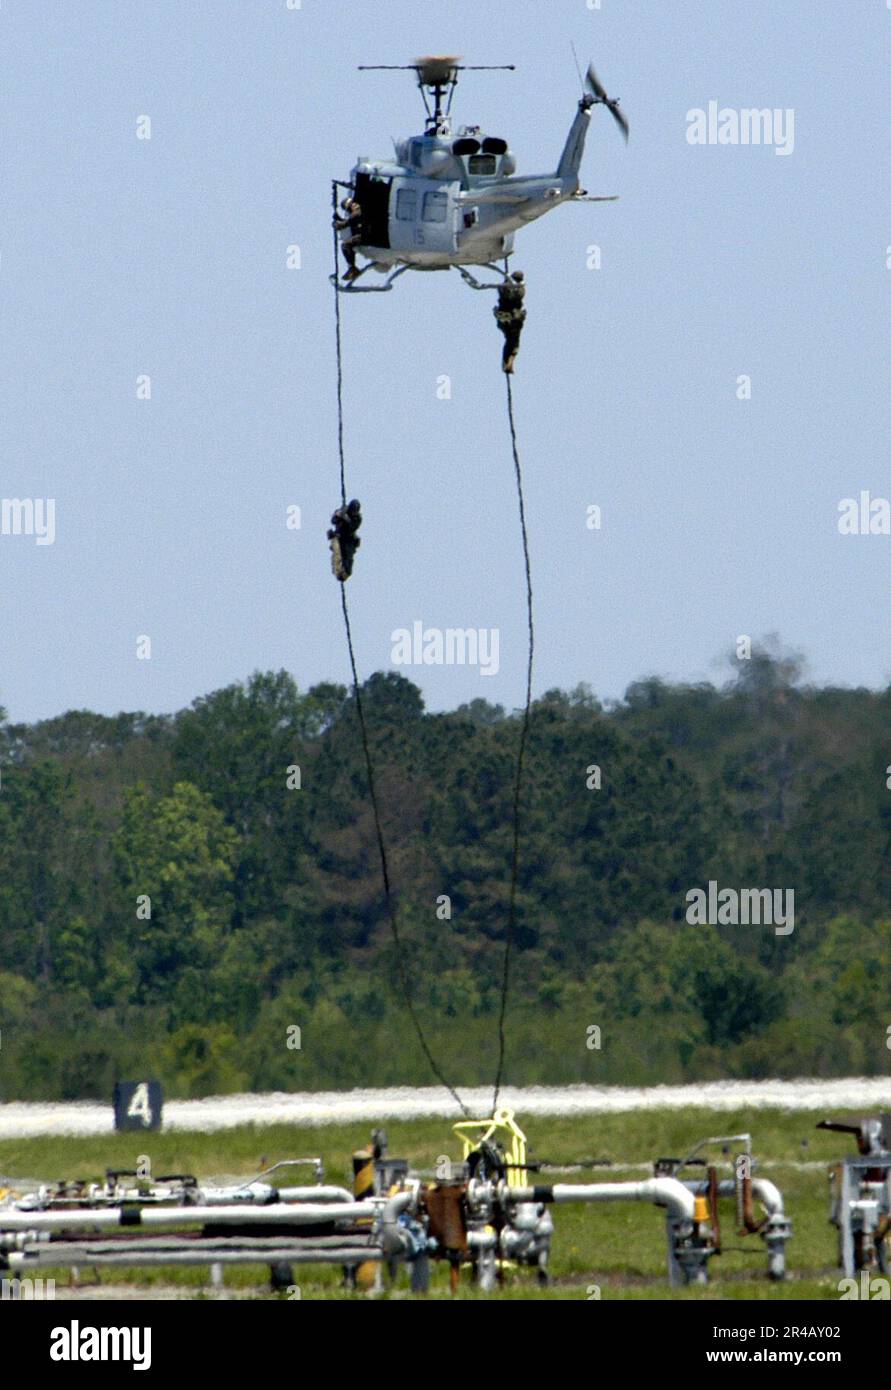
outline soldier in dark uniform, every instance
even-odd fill
[[[493,311],[500,330],[503,334],[505,339],[502,362],[503,371],[508,374],[512,374],[516,357],[519,350],[521,332],[526,319],[526,312],[523,305],[526,290],[523,272],[517,271],[498,288],[498,305]]]
[[[343,280],[348,283],[357,278],[362,273],[356,265],[356,248],[361,242],[361,230],[362,212],[360,204],[354,198],[345,198],[341,205],[344,216],[335,219],[335,226],[338,231],[349,230],[351,235],[341,243],[341,248],[348,267]]]
[[[357,535],[362,519],[359,500],[353,499],[344,507],[339,508],[332,514],[332,528],[327,533],[332,554],[332,570],[336,578],[342,583],[348,579],[352,572],[355,553],[362,542]]]

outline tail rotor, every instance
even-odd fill
[[[627,143],[629,135],[629,124],[624,114],[619,108],[619,98],[610,98],[596,74],[593,64],[589,64],[584,83],[586,94],[583,100],[588,107],[601,104],[607,108],[621,130]]]

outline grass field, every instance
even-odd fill
[[[767,1280],[765,1247],[757,1236],[737,1237],[731,1202],[720,1204],[725,1253],[710,1262],[710,1285],[671,1292],[667,1285],[664,1212],[648,1204],[626,1203],[555,1207],[550,1287],[539,1288],[531,1271],[518,1271],[493,1298],[570,1299],[600,1299],[838,1299],[837,1237],[828,1221],[826,1166],[847,1152],[846,1137],[814,1130],[821,1114],[762,1110],[722,1114],[699,1109],[524,1121],[533,1156],[560,1164],[581,1157],[610,1159],[612,1167],[579,1174],[546,1174],[540,1181],[624,1181],[645,1177],[656,1155],[686,1155],[703,1136],[751,1132],[759,1172],[780,1187],[794,1228],[787,1250],[788,1280],[779,1286]],[[42,1138],[0,1143],[0,1172],[5,1180],[101,1179],[106,1167],[134,1168],[139,1154],[149,1155],[153,1172],[192,1172],[201,1180],[251,1176],[262,1164],[289,1157],[321,1156],[328,1181],[351,1186],[351,1152],[369,1142],[369,1126],[355,1125],[306,1128],[246,1126],[210,1135],[177,1132],[146,1135],[137,1146],[132,1135],[80,1138]],[[443,1153],[457,1159],[461,1154],[447,1121],[426,1119],[387,1125],[390,1153],[428,1170]],[[207,1269],[105,1270],[102,1284],[139,1286],[147,1296],[175,1286],[184,1297],[210,1295]],[[305,1265],[294,1271],[302,1299],[365,1297],[339,1289],[340,1270]],[[266,1296],[267,1271],[261,1265],[226,1269],[225,1289],[241,1297]],[[431,1297],[448,1297],[447,1269],[435,1265]],[[45,1271],[61,1292],[69,1282],[68,1271]],[[405,1272],[387,1296],[409,1298]],[[84,1295],[98,1277],[85,1269],[80,1272]],[[466,1282],[459,1296],[479,1297]],[[718,1145],[709,1155],[726,1163]],[[836,1113],[831,1118],[851,1120],[860,1116]]]

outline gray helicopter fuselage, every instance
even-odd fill
[[[360,157],[350,176],[362,213],[358,252],[383,271],[401,266],[433,271],[459,265],[486,265],[511,255],[516,231],[579,194],[579,170],[590,113],[580,105],[557,169],[550,174],[515,176],[515,160],[505,140],[484,135],[477,127],[463,127],[453,137],[448,126],[397,143],[393,161],[377,161]]]

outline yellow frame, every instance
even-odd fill
[[[506,1175],[510,1186],[527,1186],[526,1153],[527,1138],[516,1123],[513,1111],[505,1107],[498,1109],[490,1119],[464,1120],[455,1124],[452,1130],[462,1142],[462,1157],[466,1161],[471,1153],[483,1142],[490,1140],[496,1134],[503,1136],[506,1159]]]

